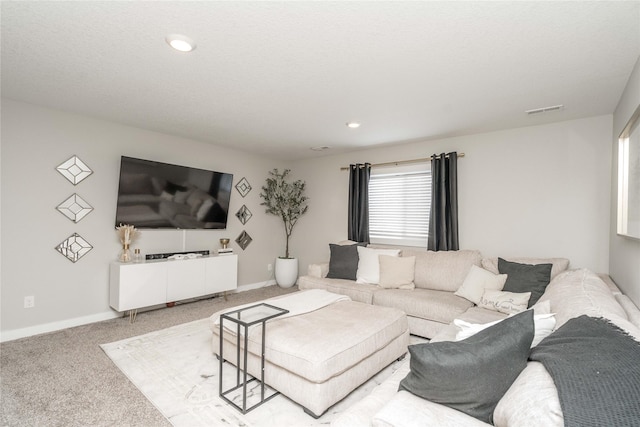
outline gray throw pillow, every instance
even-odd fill
[[[356,280],[356,275],[358,266],[359,258],[357,250],[357,244],[345,245],[329,244],[331,253],[328,273],[326,277],[338,279]]]
[[[502,291],[517,293],[532,292],[528,304],[529,308],[535,304],[542,295],[550,281],[552,264],[524,264],[507,261],[498,257],[498,269],[500,274],[507,274],[507,279]]]
[[[525,367],[534,335],[533,310],[527,310],[504,320],[462,341],[429,343],[409,346],[410,358],[410,373],[401,381],[399,390],[404,390],[423,398],[458,410],[484,422],[491,423],[494,409],[499,401]]]

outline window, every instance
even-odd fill
[[[369,217],[370,239],[372,243],[390,244],[423,247],[427,247],[431,198],[431,173],[429,164],[417,164],[372,170],[369,186]]]

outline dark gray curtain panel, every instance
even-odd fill
[[[369,203],[368,190],[371,166],[368,162],[363,164],[350,164],[349,191],[348,222],[348,239],[358,242],[369,243]]]
[[[431,159],[432,187],[432,199],[429,226],[428,249],[434,251],[459,249],[458,228],[457,176],[457,152],[452,152],[447,154],[433,155]]]

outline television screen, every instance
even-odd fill
[[[123,224],[133,225],[137,228],[207,229],[226,229],[233,175],[230,174],[122,156],[120,170],[116,218],[116,226]]]

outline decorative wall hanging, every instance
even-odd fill
[[[76,262],[85,255],[93,248],[86,240],[76,233],[74,233],[55,247],[58,252],[74,263]]]
[[[93,207],[91,206],[77,194],[74,194],[68,198],[56,207],[56,209],[68,218],[76,223],[77,223],[93,210]]]
[[[60,173],[68,180],[73,184],[76,185],[93,173],[93,172],[84,162],[74,155],[66,161],[59,165],[56,169]]]
[[[237,211],[236,216],[240,221],[243,225],[247,223],[252,216],[252,214],[248,208],[244,205]]]
[[[240,193],[243,198],[250,192],[252,188],[247,180],[243,177],[236,185],[235,187],[239,193]]]
[[[252,241],[251,237],[246,231],[242,231],[242,232],[235,240],[238,245],[244,250],[245,250]]]

